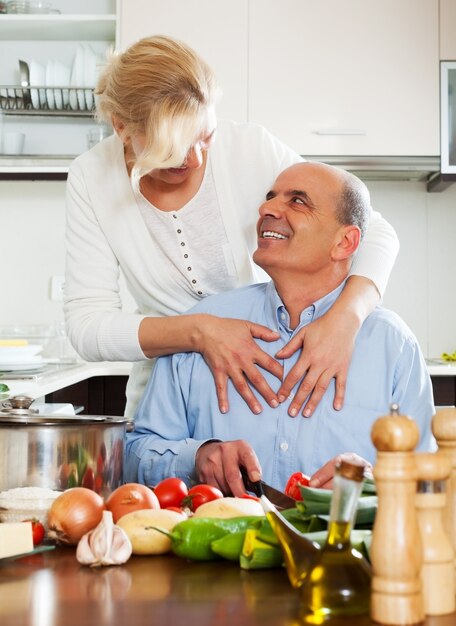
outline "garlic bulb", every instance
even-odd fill
[[[76,552],[76,558],[82,564],[94,567],[99,566],[115,565],[124,563],[128,560],[132,553],[132,545],[129,538],[123,529],[118,526],[114,525],[111,511],[103,511],[102,520],[94,529],[83,535],[78,544]]]

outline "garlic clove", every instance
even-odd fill
[[[76,551],[76,557],[78,561],[82,564],[86,565],[90,565],[93,561],[93,554],[89,544],[89,533],[85,533],[78,543]]]
[[[93,567],[100,566],[121,564],[127,561],[132,553],[132,545],[129,538],[123,529],[114,525],[111,511],[104,511],[101,522],[92,530],[87,533],[82,537],[77,546],[76,555],[77,560],[82,564],[89,565]]]

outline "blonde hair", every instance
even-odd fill
[[[125,134],[131,137],[142,133],[145,137],[145,147],[133,165],[132,180],[138,184],[140,178],[153,169],[181,166],[188,151],[201,133],[204,113],[209,105],[214,104],[219,94],[213,71],[197,53],[183,42],[164,36],[155,36],[139,40],[123,53],[112,53],[99,78],[95,93],[97,97],[97,116],[100,120],[112,122],[113,116],[123,124]]]

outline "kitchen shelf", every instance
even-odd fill
[[[0,14],[0,41],[16,41],[20,40],[35,41],[60,41],[64,40],[91,41],[99,40],[104,41],[114,41],[116,29],[116,14],[106,14],[100,15],[90,14]]]
[[[23,116],[68,117],[93,117],[95,99],[93,88],[83,87],[34,86],[30,87],[24,87],[17,85],[0,86],[0,109],[6,115]],[[50,101],[54,103],[54,107],[49,106]]]
[[[0,155],[0,181],[7,180],[66,180],[70,164],[77,155],[61,155],[57,156],[51,155],[23,155]]]

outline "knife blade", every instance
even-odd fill
[[[273,487],[262,480],[258,481],[251,481],[245,468],[241,466],[240,470],[244,485],[247,491],[249,491],[258,497],[264,495],[279,509],[288,509],[296,506],[295,500],[281,491]]]

